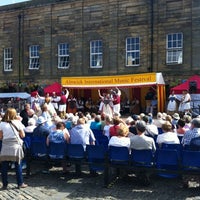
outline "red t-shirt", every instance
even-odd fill
[[[110,127],[109,131],[110,137],[115,136],[117,136],[118,135],[117,130],[119,129],[119,125],[114,125]]]

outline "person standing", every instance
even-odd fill
[[[177,107],[177,102],[176,104],[177,97],[174,92],[174,90],[172,90],[172,91],[168,98],[167,112],[169,115],[173,115],[176,111]]]
[[[60,97],[59,106],[59,114],[61,118],[65,118],[66,111],[67,107],[67,100],[69,95],[69,91],[66,89],[64,93],[63,91]]]
[[[112,117],[113,117],[113,106],[112,99],[109,93],[105,94],[102,96],[100,92],[100,90],[98,90],[99,98],[100,96],[101,100],[99,111],[102,115],[103,112],[103,114],[108,115]]]
[[[77,111],[77,101],[75,97],[72,96],[74,95],[70,95],[70,96],[67,101],[67,113],[71,113],[75,114]]]
[[[120,116],[120,112],[121,106],[120,108],[121,95],[121,91],[117,88],[116,87],[116,91],[112,91],[113,97],[113,113],[119,114],[117,115]]]
[[[25,134],[23,130],[24,127],[20,120],[17,119],[17,113],[15,109],[13,108],[8,108],[0,124],[0,140],[2,140],[2,147],[0,155],[1,167],[1,173],[3,186],[2,189],[7,189],[8,183],[8,168],[9,162],[14,162],[15,166],[17,182],[18,188],[26,188],[28,185],[23,182],[22,169],[21,162],[24,156],[24,153],[22,147],[23,142],[21,138],[25,138]]]
[[[59,98],[56,94],[56,92],[52,92],[51,102],[53,106],[57,113],[58,115],[58,103],[60,100],[60,96]]]
[[[178,109],[181,114],[184,115],[185,113],[190,111],[191,107],[190,103],[191,101],[191,97],[189,93],[188,94],[188,90],[183,90],[181,100],[179,107],[179,109]]]
[[[150,113],[151,111],[151,105],[152,101],[154,98],[155,93],[152,87],[150,88],[149,89],[145,97],[146,105],[146,114]]]

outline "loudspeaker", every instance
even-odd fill
[[[195,81],[190,81],[189,84],[189,92],[192,93],[196,93],[197,89],[197,82]]]

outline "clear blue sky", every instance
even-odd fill
[[[27,1],[29,0],[0,0],[0,6],[11,4],[17,3]]]

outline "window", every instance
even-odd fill
[[[94,40],[96,41],[91,41],[90,44],[90,67],[93,68],[102,68],[103,62],[102,63],[103,59],[102,46],[102,41],[100,40]]]
[[[183,50],[183,34],[181,33],[174,33],[172,34],[168,34],[166,40],[167,40],[166,43],[166,63],[169,64],[182,64]]]
[[[130,37],[126,39],[126,66],[138,66],[140,63],[140,38],[138,37]]]
[[[39,58],[39,46],[37,45],[33,45],[29,47],[29,69],[39,69],[40,65]]]
[[[69,66],[69,45],[66,43],[61,43],[63,44],[58,44],[58,68],[68,68]]]
[[[5,48],[4,51],[4,71],[12,71],[13,67],[13,61],[12,48]]]

